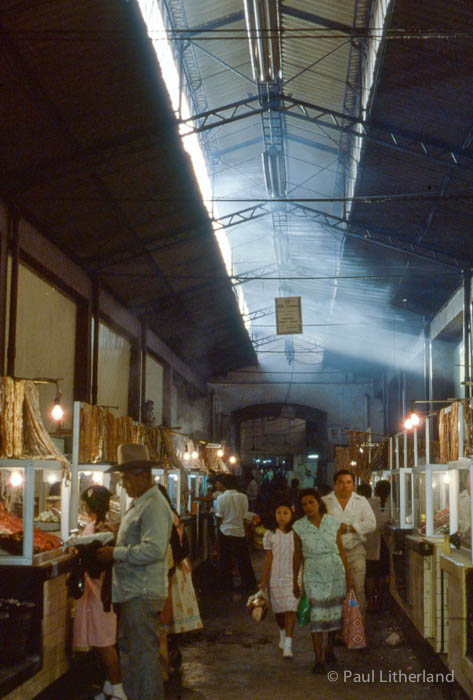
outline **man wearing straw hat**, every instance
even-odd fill
[[[151,468],[156,464],[151,462],[145,446],[125,443],[118,447],[118,464],[106,471],[119,471],[126,494],[133,499],[121,522],[115,546],[98,549],[97,556],[103,561],[113,561],[112,600],[118,613],[118,643],[124,688],[130,700],[163,700],[164,694],[162,675],[159,660],[159,615],[164,606],[168,592],[167,551],[171,533],[172,515],[170,507],[152,480]]]

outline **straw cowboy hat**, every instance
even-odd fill
[[[117,449],[118,463],[106,470],[106,473],[121,471],[119,472],[126,471],[145,470],[153,467],[158,466],[158,462],[149,459],[149,455],[148,448],[144,445],[132,443],[121,443]]]

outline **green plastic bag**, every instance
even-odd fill
[[[310,603],[305,592],[302,595],[298,605],[297,614],[298,623],[302,627],[306,625],[310,621],[310,617],[311,609]]]

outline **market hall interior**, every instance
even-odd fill
[[[117,530],[131,503],[117,468],[120,446],[138,445],[152,465],[152,483],[164,487],[177,520],[185,569],[204,628],[167,636],[162,628],[163,666],[168,697],[249,698],[247,686],[275,697],[287,678],[287,695],[297,698],[317,683],[324,693],[371,694],[371,678],[354,675],[374,671],[378,696],[433,697],[440,691],[473,697],[473,585],[471,476],[473,451],[471,230],[473,150],[472,4],[464,0],[423,4],[400,0],[162,0],[3,0],[0,9],[0,699],[31,700],[74,686],[83,698],[100,676],[95,655],[74,653],[74,625],[80,606],[69,581],[79,559],[70,534],[91,524],[82,494],[109,492],[107,521]],[[334,648],[339,661],[314,677],[309,629],[296,626],[292,658],[279,654],[273,611],[257,624],[246,612],[246,600],[263,578],[264,537],[269,543],[276,501],[288,501],[299,521],[306,516],[299,497],[304,489],[330,490],[339,469],[352,473],[354,492],[369,486],[379,536],[366,582],[357,570],[361,613],[367,598],[366,650]],[[233,475],[250,508],[243,535],[222,534],[215,485],[217,475]],[[361,562],[371,545],[355,522],[342,536],[347,548],[356,540]],[[236,588],[229,593],[212,592],[230,552],[234,568],[225,575]],[[251,554],[257,582],[241,593],[246,547]],[[431,668],[455,680],[438,686],[422,672]],[[415,683],[397,684],[396,671],[422,673]],[[390,494],[381,497],[378,484],[388,482]]]

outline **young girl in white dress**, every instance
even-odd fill
[[[266,553],[263,576],[259,589],[267,589],[269,583],[271,605],[280,631],[279,647],[283,650],[283,657],[289,659],[293,657],[292,646],[292,640],[299,600],[293,595],[293,570],[294,534],[292,527],[294,520],[294,513],[289,502],[280,502],[275,508],[276,528],[266,531],[263,541],[263,545]]]

